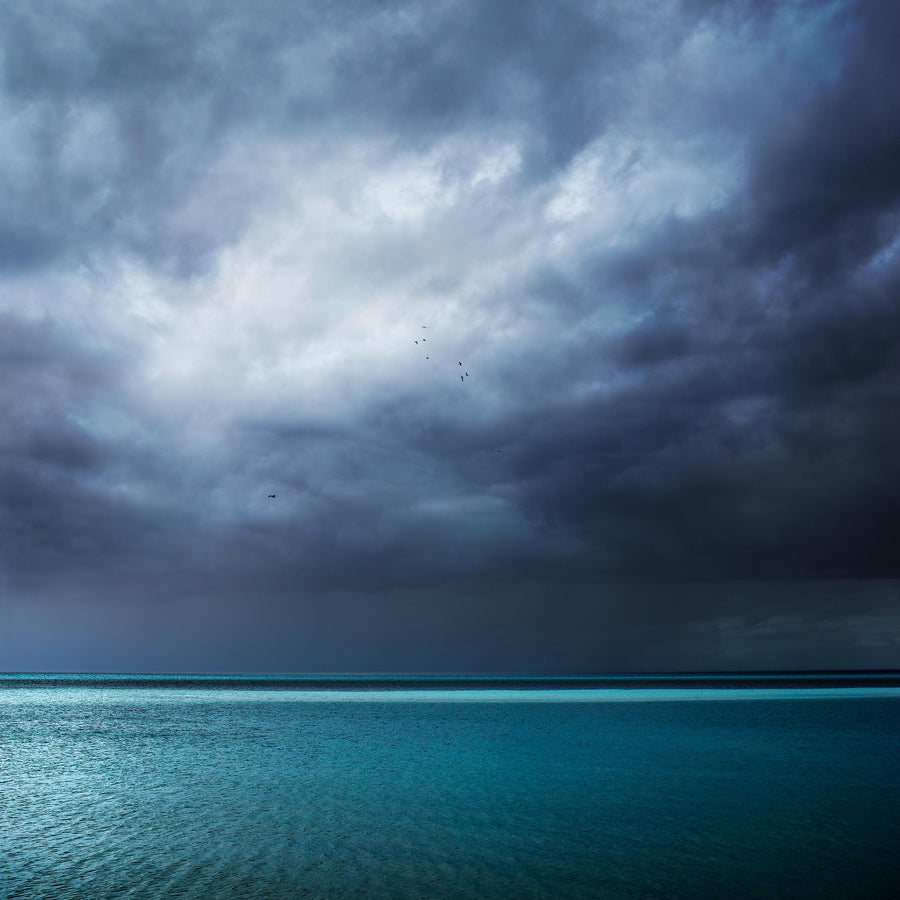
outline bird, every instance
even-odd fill
[[[465,377],[461,376],[460,377],[461,382],[464,382],[464,378]]]
[[[419,343],[418,339],[413,342],[418,345]]]
[[[429,360],[430,358],[430,356],[426,356],[426,360]]]
[[[469,374],[466,370],[465,375],[467,377],[469,377]]]
[[[427,325],[422,325],[421,327],[424,329],[428,327]]]
[[[459,363],[458,363],[461,368],[462,365],[461,360]]]
[[[424,338],[423,337],[422,341],[425,342],[428,340]]]
[[[268,497],[270,499],[274,499],[276,498],[276,494],[269,494]]]

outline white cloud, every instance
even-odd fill
[[[740,160],[729,154],[709,157],[709,148],[699,141],[671,141],[657,135],[636,136],[612,129],[579,153],[559,178],[556,188],[546,207],[548,221],[567,229],[562,233],[566,242],[578,243],[583,239],[600,240],[609,247],[632,242],[644,236],[648,229],[670,215],[689,218],[722,206],[734,195],[741,178]]]

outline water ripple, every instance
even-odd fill
[[[322,692],[134,688],[39,687],[0,691],[0,899],[147,898],[441,897],[459,898],[809,896],[842,898],[876,896],[898,874],[890,851],[900,842],[900,790],[895,775],[900,752],[900,703],[893,688],[855,688],[839,697],[797,689],[777,702],[762,688],[754,702],[717,692],[717,702],[650,702],[565,702],[544,693],[544,702],[506,702],[505,696],[468,698],[458,690],[402,703],[370,691],[323,697]]]

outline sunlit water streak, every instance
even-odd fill
[[[893,854],[900,842],[900,688],[768,689],[340,691],[78,687],[0,688],[0,898],[6,898],[457,897],[896,897],[900,878]]]
[[[900,687],[859,687],[835,689],[808,688],[716,689],[696,688],[686,689],[676,688],[594,689],[572,690],[537,689],[527,690],[504,689],[408,690],[274,690],[256,689],[251,692],[230,689],[200,688],[91,688],[28,688],[27,702],[33,704],[123,704],[132,705],[226,703],[241,701],[291,703],[584,703],[785,700],[845,700],[865,698],[900,698]],[[0,705],[21,703],[16,691],[0,691]]]

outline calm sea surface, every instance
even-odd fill
[[[900,688],[878,680],[824,687],[793,680],[786,686],[610,686],[607,682],[534,684],[443,682],[410,688],[401,682],[169,679],[0,677],[0,898],[292,898],[296,897],[445,898],[657,898],[900,898]]]

